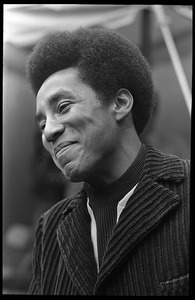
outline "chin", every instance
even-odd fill
[[[65,177],[71,182],[80,182],[84,181],[84,178],[81,171],[80,170],[79,166],[74,166],[70,163],[69,163],[65,165],[61,170]]]

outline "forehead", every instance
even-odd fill
[[[82,84],[79,78],[79,74],[77,70],[73,68],[67,68],[69,69],[64,69],[56,72],[54,73],[45,80],[42,85],[38,92],[36,100],[36,101],[38,105],[40,101],[48,98],[63,88],[63,89],[72,91],[73,93],[79,90],[75,87],[77,87]]]

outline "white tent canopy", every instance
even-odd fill
[[[58,30],[72,30],[80,26],[85,26],[89,27],[96,26],[101,26],[114,29],[131,24],[135,19],[139,11],[146,7],[146,5],[88,5],[78,4],[74,5],[64,4],[31,4],[9,5],[4,5],[4,41],[13,43],[18,46],[30,46],[35,43],[45,34],[49,31]]]
[[[73,30],[80,26],[89,27],[100,26],[115,30],[133,23],[136,19],[138,13],[144,9],[150,9],[156,17],[157,22],[160,28],[178,80],[189,112],[191,114],[191,92],[175,45],[169,25],[170,20],[168,19],[166,14],[162,5],[95,5],[73,4],[14,4],[16,5],[4,4],[4,43],[10,43],[18,47],[32,47],[41,38],[50,31],[62,30]],[[190,20],[192,19],[192,9],[188,6],[168,6],[168,8]],[[180,28],[179,23],[175,28]]]
[[[138,13],[144,9],[153,7],[153,5],[104,5],[66,4],[4,4],[4,41],[7,42],[13,43],[17,46],[30,46],[34,44],[46,33],[51,30],[72,30],[80,26],[85,26],[89,27],[96,26],[101,26],[115,30],[133,23],[136,18]],[[174,6],[168,6],[169,10],[173,10],[179,14],[191,20],[192,18],[192,9],[188,6],[181,6],[178,5]],[[175,29],[180,28],[179,23],[177,23]]]

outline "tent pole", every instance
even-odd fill
[[[159,23],[167,48],[171,58],[176,75],[180,84],[181,90],[182,90],[185,101],[188,111],[191,117],[191,106],[192,98],[191,93],[185,74],[175,45],[171,32],[167,23],[165,14],[162,5],[152,5],[152,7]]]
[[[144,56],[148,61],[151,65],[152,63],[151,46],[151,13],[150,9],[143,9],[142,12],[142,20],[141,35],[142,39],[141,42],[141,46],[142,52]]]

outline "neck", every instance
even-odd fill
[[[144,163],[145,158],[146,148],[144,144],[143,143],[135,159],[132,164],[128,167],[124,174],[119,178],[111,183],[108,184],[100,187],[99,188],[95,186],[91,186],[85,183],[84,186],[91,201],[94,198],[99,198],[99,203],[105,203],[111,201],[116,198],[116,202],[117,201],[124,197],[125,194],[129,192],[137,183],[141,174]]]
[[[98,188],[109,184],[115,181],[122,176],[133,162],[138,154],[139,151],[141,147],[141,142],[139,138],[136,133],[129,133],[128,131],[128,134],[126,134],[125,138],[120,140],[118,144],[118,146],[115,152],[109,156],[105,163],[100,165],[99,168],[99,172],[96,172],[95,176],[90,176],[89,180],[85,180],[85,182],[89,184],[92,187]]]

